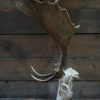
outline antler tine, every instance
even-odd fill
[[[52,73],[46,74],[41,74],[36,71],[33,67],[32,65],[31,67],[32,70],[37,76],[42,77],[48,77],[52,75]]]
[[[70,23],[74,25],[74,22],[73,24],[70,18],[69,14],[66,8],[62,8],[59,4],[59,2],[58,4],[59,0],[55,0],[52,4],[49,0],[48,3],[52,5],[57,4],[60,10],[65,11],[66,11],[66,13],[69,18]],[[79,25],[77,25],[76,24],[75,29],[77,29],[81,26]]]
[[[58,4],[59,0],[56,0],[52,3],[49,1],[48,1],[50,4]]]
[[[42,82],[46,82],[54,78],[55,76],[55,74],[51,74],[53,75],[45,79],[40,79],[36,77],[31,74],[31,77],[37,81]]]
[[[80,25],[76,25],[75,28],[75,29],[79,29],[80,27]]]
[[[45,3],[43,1],[37,0],[33,0],[36,1],[38,3]]]
[[[32,78],[36,80],[36,81],[45,82],[46,82],[52,79],[56,76],[57,73],[59,73],[62,60],[62,52],[60,47],[60,56],[58,61],[57,66],[54,70],[54,72],[47,74],[41,74],[36,71],[33,67],[32,65],[31,68],[36,75],[43,78],[46,77],[48,78],[42,79],[40,79],[31,74]]]
[[[73,28],[76,29],[77,29],[81,26],[79,25],[75,26],[76,25],[72,22],[68,12],[66,8],[62,8],[59,4],[59,2],[58,4],[59,0],[55,0],[52,4],[49,0],[48,2],[49,4],[54,5],[56,4],[59,9],[60,10],[66,12],[66,16],[67,16],[71,25],[75,27]]]

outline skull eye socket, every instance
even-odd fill
[[[62,88],[61,86],[62,90],[67,91],[67,87],[63,85],[62,84]]]
[[[67,81],[64,83],[68,85],[68,81]]]

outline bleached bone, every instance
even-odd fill
[[[33,0],[36,1],[38,3],[45,3],[43,1],[37,0]]]
[[[52,4],[49,0],[48,2],[53,5],[56,4],[58,4],[59,0],[55,0]]]
[[[54,73],[53,75],[48,77],[49,78],[41,79],[40,79],[36,77],[31,74],[31,77],[37,81],[42,82],[46,82],[52,79],[55,75]]]
[[[64,78],[59,79],[59,85],[58,89],[57,96],[56,100],[70,100],[71,99],[73,94],[72,90],[73,84],[72,85],[73,79],[77,78],[78,80],[79,76],[79,73],[73,69],[71,68],[67,68],[69,69],[64,70],[64,74],[66,74],[62,77]]]
[[[52,73],[46,74],[41,74],[36,71],[33,67],[32,65],[31,67],[32,70],[37,76],[42,77],[47,77],[52,75]],[[33,75],[32,74],[32,76],[33,76]]]

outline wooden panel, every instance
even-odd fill
[[[32,82],[5,82],[7,83],[3,82],[0,82],[0,97],[2,98],[6,97],[7,98],[37,98],[46,99],[50,98],[48,99],[56,98],[57,88],[58,84],[57,86],[57,82],[42,83]],[[73,88],[74,93],[73,98],[78,99],[96,99],[94,98],[99,99],[100,97],[100,82],[75,82],[74,85],[74,90]]]
[[[70,0],[60,0],[59,2],[62,7],[72,8],[76,9],[74,8],[99,8],[100,7],[100,3],[99,0],[74,0],[76,1]],[[1,9],[4,8],[6,9],[8,6],[10,10],[11,9],[14,9],[16,4],[16,2],[20,1],[18,0],[12,0],[14,1],[10,0],[9,1],[7,0],[1,0],[0,3],[0,7]],[[49,1],[53,1],[55,0],[51,0]],[[5,4],[5,2],[6,2],[6,3]],[[72,4],[72,2],[73,2],[73,3]],[[9,6],[10,6],[11,7],[9,7]]]
[[[13,12],[8,13],[10,12],[0,12],[0,34],[33,34],[31,33],[36,34],[47,34],[46,28],[45,30],[41,25],[40,27],[39,23],[34,20],[34,22],[32,18],[23,14],[18,11],[11,11]],[[75,32],[78,33],[100,33],[100,27],[99,29],[100,23],[100,13],[99,15],[100,9],[96,8],[97,9],[85,9],[81,8],[83,9],[69,10],[69,14],[71,15],[72,21],[76,23],[76,24],[80,24],[81,26],[79,30]]]
[[[70,0],[61,0],[60,2],[59,0],[59,5],[60,3],[61,7],[66,8],[75,8],[73,9],[78,8],[100,8],[100,4],[99,0],[74,0],[76,1]],[[0,6],[1,10],[5,10],[1,8],[5,8],[6,10],[6,8],[13,9],[15,8],[16,2],[18,2],[18,0],[12,0],[14,1],[8,0],[10,1],[6,0],[1,0],[0,2]],[[52,2],[55,0],[50,0]],[[6,3],[5,4],[5,2],[6,2]],[[73,3],[72,4],[72,2],[73,2]]]
[[[0,59],[0,80],[33,80],[31,76],[32,72],[33,73],[31,69],[31,65],[33,65],[35,69],[39,72],[45,73],[49,73],[52,72],[54,67],[56,67],[55,64],[56,60],[55,62],[55,59],[51,59],[47,58],[49,59],[44,58],[38,59],[31,59],[19,58],[21,59],[17,58],[15,58],[10,59]]]
[[[30,17],[25,15],[18,11],[4,12],[1,11],[0,14],[0,34],[24,34],[28,33],[26,34],[31,33],[46,33],[46,31],[41,27],[43,26],[39,26],[41,25]]]
[[[46,35],[41,35],[43,36],[39,35],[0,35],[0,58],[35,58],[40,57],[38,58],[43,57],[41,58],[48,57],[57,57],[55,58],[59,57],[59,52],[60,52],[56,43],[50,36]],[[72,41],[71,39],[70,46],[69,57],[74,58],[87,58],[92,59],[99,58],[100,56],[100,36],[98,35],[75,35],[77,36],[73,36]]]
[[[41,57],[54,57],[58,55],[59,51],[59,50],[55,44],[56,44],[53,39],[49,36],[45,35],[40,36],[36,35],[35,36],[33,35],[0,35],[0,58],[28,58],[26,57],[31,58],[36,57],[34,58]]]
[[[10,82],[4,83],[6,82],[0,82],[0,97],[2,98],[6,97],[4,98],[39,98],[37,99],[42,98],[40,99],[47,98],[54,98],[56,95],[57,87],[57,83],[52,83],[54,84],[53,86],[51,82],[49,83],[44,83],[30,82]]]
[[[100,1],[98,0],[80,0],[80,4],[82,8],[100,8]]]
[[[0,35],[0,80],[32,80],[31,76],[30,78],[31,71],[30,66],[33,65],[37,70],[37,71],[45,73],[51,72],[55,66],[55,63],[57,63],[59,57],[58,53],[59,53],[58,47],[57,46],[50,36],[46,35],[39,36],[37,35]],[[100,80],[100,76],[99,72],[100,68],[100,52],[100,36],[98,35],[77,35],[73,37],[71,43],[70,42],[69,62],[68,67],[73,66],[74,66],[73,68],[77,69],[80,73],[81,80]]]
[[[5,59],[0,59],[0,80],[33,80],[30,75],[34,73],[32,71],[30,67],[32,64],[38,72],[41,73],[49,73],[53,71],[53,68],[56,68],[55,63],[57,63],[57,60],[56,59],[48,58],[39,58],[35,59],[37,58],[32,59],[20,58],[11,58],[13,59],[3,58]],[[80,74],[80,80],[92,80],[90,81],[94,80],[99,81],[100,79],[100,59],[91,60],[89,59],[82,59],[76,58],[78,59],[70,59],[68,63],[68,65],[65,69],[68,67],[71,67],[77,70]]]
[[[100,15],[99,16],[100,9],[78,9],[76,10],[69,10],[69,13],[74,23],[75,21],[76,24],[80,24],[80,28],[75,32],[77,33],[100,33],[100,27],[99,29],[100,23],[99,19]]]
[[[73,91],[74,91],[73,99],[74,98],[84,98],[85,99],[86,98],[91,99],[98,98],[99,100],[100,96],[99,98],[100,94],[99,95],[100,92],[99,86],[100,88],[100,86],[99,82],[85,82],[87,81],[83,82],[75,83]]]
[[[60,3],[60,4],[62,7],[71,8],[75,8],[73,9],[78,8],[80,9],[81,8],[100,8],[100,1],[98,0],[74,0],[76,1],[70,0],[61,0]],[[73,2],[73,3],[72,4],[72,2]]]
[[[100,55],[100,35],[94,35],[96,34],[92,35],[79,35],[73,36],[73,38],[71,40],[70,45],[69,56],[75,58],[79,58],[77,57],[82,58],[86,58],[86,57],[90,59],[100,58],[98,57],[100,57],[99,53]]]

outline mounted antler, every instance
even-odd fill
[[[75,79],[79,79],[79,73],[75,70],[71,68],[67,68],[69,69],[64,70],[64,76],[60,79],[59,80],[59,84],[58,89],[57,96],[56,100],[71,100],[73,94],[72,90],[73,86],[73,80]]]
[[[50,1],[46,0],[11,0],[7,0],[7,2],[4,1],[6,0],[1,0],[0,3],[0,11],[8,11],[13,10],[17,8],[18,9],[24,13],[30,16],[34,19],[35,19],[41,23],[50,34],[56,41],[59,45],[61,50],[61,55],[57,64],[58,65],[57,68],[55,68],[53,73],[42,75],[38,73],[32,68],[34,73],[38,76],[36,77],[32,75],[33,78],[38,81],[44,81],[42,82],[48,81],[54,78],[60,78],[63,74],[63,69],[66,65],[67,66],[68,45],[71,38],[76,29],[79,28],[79,24],[78,26],[75,26],[74,22],[73,24],[67,10],[59,5],[59,0],[55,0],[54,2],[50,2],[51,0]],[[39,77],[41,78],[36,78]],[[40,79],[43,78],[45,79]]]
[[[38,21],[43,25],[52,37],[56,40],[60,47],[61,51],[60,61],[59,62],[61,63],[58,63],[58,68],[53,70],[55,71],[54,72],[49,74],[42,75],[36,72],[34,68],[32,67],[33,72],[38,76],[36,77],[32,75],[33,78],[38,81],[44,81],[42,82],[48,81],[52,79],[57,77],[60,78],[63,74],[63,69],[66,65],[67,66],[68,47],[69,42],[73,34],[78,27],[79,29],[79,25],[77,26],[76,27],[74,23],[72,23],[72,22],[67,10],[67,9],[61,7],[58,2],[59,2],[59,0],[55,0],[55,1],[51,3],[50,1],[46,0],[41,0],[43,1],[37,0],[27,0],[23,2],[23,5],[17,4],[17,8],[24,12],[25,13],[31,16],[36,18],[37,20]],[[39,77],[41,78],[38,78]]]

